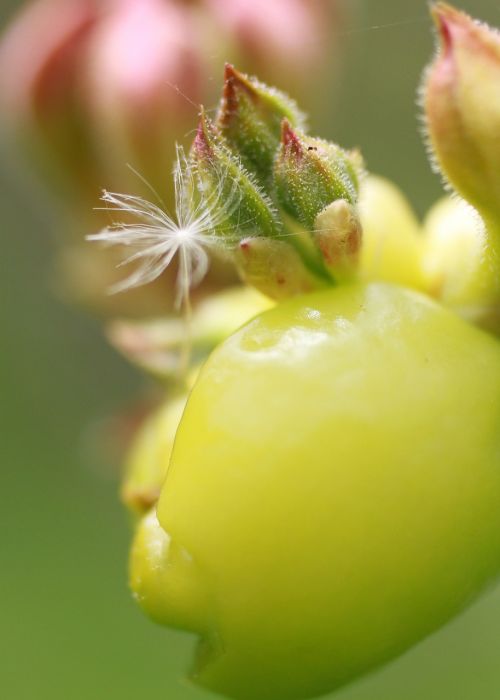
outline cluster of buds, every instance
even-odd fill
[[[117,280],[114,253],[97,258],[83,241],[84,235],[108,223],[108,214],[94,210],[99,188],[151,196],[151,189],[159,193],[166,206],[172,206],[174,196],[168,177],[175,156],[174,142],[184,140],[200,103],[212,104],[215,99],[212,77],[222,69],[223,61],[231,57],[247,69],[258,70],[265,79],[282,83],[296,94],[307,92],[309,71],[318,71],[324,61],[328,36],[335,30],[335,4],[328,0],[280,0],[272,3],[250,0],[91,0],[32,0],[12,21],[0,42],[0,108],[2,119],[18,138],[59,204],[65,243],[71,242],[61,256],[61,268],[73,297],[96,308],[106,302],[109,312],[158,312],[171,309],[174,274],[159,289],[133,293],[122,310],[119,298],[107,299],[103,291]],[[212,279],[216,286],[234,279],[226,270],[213,270]],[[287,69],[291,60],[297,68],[292,72]]]
[[[432,8],[439,30],[440,50],[426,75],[423,92],[432,152],[449,182],[469,202],[469,207],[448,201],[432,210],[422,227],[394,186],[372,176],[361,178],[362,166],[360,155],[307,135],[304,117],[291,99],[227,66],[222,100],[213,120],[203,110],[191,150],[182,168],[189,193],[180,198],[189,205],[181,208],[181,237],[175,236],[177,251],[194,237],[185,235],[187,227],[199,243],[179,278],[186,299],[188,286],[206,272],[206,261],[201,248],[230,253],[243,279],[276,300],[351,279],[382,279],[423,290],[456,310],[461,315],[494,330],[498,327],[500,288],[498,269],[497,133],[499,122],[495,96],[500,50],[498,33],[441,2]],[[140,255],[146,262],[146,277],[136,274],[133,285],[149,279],[147,240]],[[124,243],[131,242],[120,233],[115,239],[101,233],[97,238]],[[165,258],[157,260],[155,270],[163,270]],[[167,245],[168,261],[173,248]]]
[[[334,283],[337,278],[356,269],[361,238],[361,227],[356,210],[361,162],[357,153],[344,151],[333,144],[306,135],[304,118],[293,102],[281,93],[248,79],[227,65],[225,76],[223,98],[213,126],[203,114],[193,148],[193,158],[209,179],[216,177],[219,163],[237,170],[240,181],[255,204],[247,210],[243,225],[233,217],[232,227],[238,229],[239,245],[237,262],[244,279],[275,299],[281,298]]]
[[[214,120],[202,111],[189,157],[179,148],[176,175],[176,221],[144,200],[123,196],[108,196],[107,201],[125,212],[140,214],[143,220],[141,226],[119,225],[91,237],[106,243],[134,244],[140,249],[127,261],[142,260],[142,266],[119,287],[138,286],[160,275],[177,253],[180,260],[178,302],[187,302],[190,287],[201,280],[208,268],[207,247],[231,255],[244,280],[275,300],[331,285],[354,276],[357,271],[361,240],[361,226],[357,212],[358,189],[362,163],[358,153],[346,151],[335,145],[306,135],[303,116],[294,102],[284,94],[238,72],[230,65],[226,65],[222,100]]]

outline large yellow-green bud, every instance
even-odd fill
[[[194,681],[233,699],[283,700],[313,697],[330,691],[394,657],[442,625],[495,579],[500,571],[500,346],[496,340],[419,294],[388,285],[350,285],[291,299],[256,318],[217,348],[201,372],[188,401],[179,429],[157,510],[158,522],[150,515],[134,541],[131,582],[144,609],[158,621],[196,631],[202,639],[192,675]]]

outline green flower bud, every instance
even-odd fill
[[[236,70],[227,63],[225,69],[223,95],[216,122],[228,147],[240,157],[246,168],[256,176],[259,182],[264,183],[268,182],[271,176],[275,155],[280,143],[281,122],[285,118],[294,126],[303,126],[304,119],[295,102],[286,95],[274,88],[267,86],[255,79],[251,79]]]
[[[312,234],[312,238],[319,250],[325,267],[336,281],[352,276],[356,270],[361,246],[361,226],[355,207],[358,194],[358,178],[361,165],[358,153],[349,153],[334,144],[302,134],[293,129],[287,120],[282,121],[281,146],[275,162],[274,177],[277,199],[288,216]]]
[[[248,235],[258,235],[276,237],[282,227],[276,211],[270,199],[259,186],[252,175],[247,171],[238,158],[227,147],[218,129],[202,111],[196,134],[191,151],[191,160],[195,167],[195,175],[191,194],[200,201],[199,206],[207,208],[208,214],[213,220],[213,229],[217,236],[230,238],[235,242]]]
[[[325,142],[302,135],[283,119],[282,140],[265,194],[255,183],[221,132],[202,115],[187,175],[199,229],[194,231],[189,210],[180,206],[179,222],[161,223],[177,245],[194,245],[210,229],[216,239],[232,241],[235,258],[245,279],[275,298],[297,295],[254,318],[214,349],[200,372],[180,420],[156,510],[143,517],[137,532],[131,558],[131,585],[141,605],[154,619],[198,633],[200,643],[192,677],[198,684],[235,700],[294,700],[314,697],[334,690],[390,660],[438,629],[497,579],[500,569],[500,487],[498,417],[500,410],[500,348],[497,340],[426,296],[393,284],[356,282],[334,288],[333,281],[353,277],[360,254],[361,226],[357,213],[359,157]],[[449,261],[448,251],[414,236],[413,219],[398,194],[385,184],[378,190],[376,207],[386,199],[397,203],[390,216],[371,217],[365,205],[362,215],[372,226],[373,243],[390,243],[384,275],[398,264],[397,246],[406,239],[409,253],[400,266],[417,279],[427,263]],[[473,248],[480,262],[466,284],[482,304],[500,299],[494,248]],[[459,267],[470,256],[471,246],[455,258]],[[323,283],[330,288],[300,296]]]
[[[293,129],[287,120],[282,121],[281,143],[274,170],[274,180],[277,198],[285,212],[309,231],[314,230],[316,218],[321,211],[337,199],[345,199],[350,205],[357,202],[360,159],[358,153],[349,153],[336,145],[320,139],[310,137]]]

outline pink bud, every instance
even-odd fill
[[[37,114],[54,111],[61,102],[67,103],[67,92],[72,89],[72,83],[81,58],[84,42],[97,18],[98,11],[95,0],[37,0],[24,8],[11,25],[0,44],[0,96],[7,118],[26,120]]]
[[[481,214],[481,232],[476,232],[474,250],[460,251],[460,236],[452,238],[444,255],[438,249],[436,236],[431,236],[424,263],[433,263],[433,258],[451,265],[461,258],[469,264],[457,268],[462,274],[461,285],[448,286],[444,283],[439,291],[443,300],[461,310],[462,314],[498,334],[499,323],[500,278],[499,271],[500,251],[499,204],[500,180],[500,33],[447,4],[439,1],[432,9],[439,33],[440,44],[438,54],[428,71],[424,88],[425,106],[430,139],[438,164],[451,184]],[[452,221],[448,216],[447,227],[453,233]],[[445,278],[446,265],[440,265]]]
[[[500,33],[445,3],[439,2],[432,9],[439,33],[440,44],[438,53],[426,76],[423,94],[431,144],[441,169],[454,187],[487,218],[498,215],[498,201],[500,182],[500,92]]]

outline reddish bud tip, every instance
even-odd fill
[[[227,126],[233,117],[237,115],[239,102],[238,97],[238,92],[243,91],[251,98],[255,99],[258,97],[252,85],[243,74],[236,70],[232,64],[226,63],[224,70],[224,82],[222,98],[218,119],[219,124],[223,126]]]
[[[213,131],[213,126],[209,121],[203,108],[202,107],[199,120],[197,127],[196,134],[193,143],[193,150],[198,157],[210,157],[213,155],[213,151],[211,143],[210,132]]]
[[[436,12],[435,14],[435,18],[441,40],[442,44],[442,49],[446,55],[451,51],[452,41],[452,34],[451,29],[447,20],[441,15]]]
[[[226,62],[224,66],[224,84],[235,79],[240,79],[241,75],[234,67],[231,63]]]
[[[283,118],[281,128],[281,141],[287,152],[300,157],[303,153],[303,149],[297,134],[292,128],[288,120]]]
[[[432,6],[431,11],[432,16],[436,24],[441,42],[441,51],[446,58],[452,51],[457,32],[461,30],[468,31],[474,22],[469,16],[446,3],[440,2]]]

